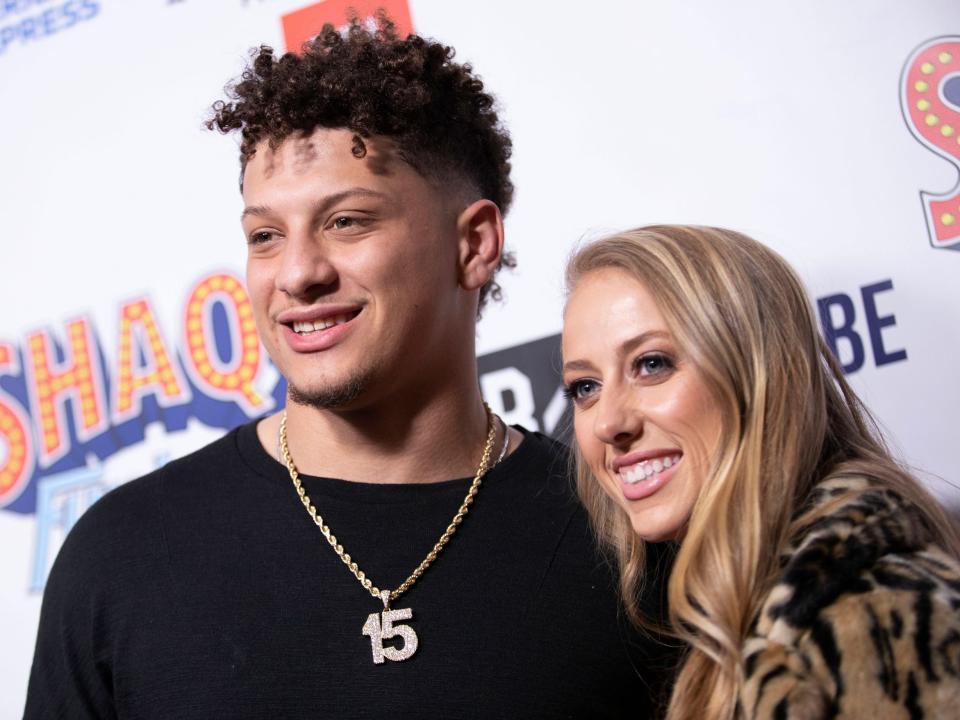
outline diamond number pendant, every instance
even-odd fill
[[[405,624],[393,624],[397,621],[412,619],[412,608],[406,608],[393,610],[389,609],[390,595],[390,590],[384,590],[379,594],[384,605],[384,611],[371,613],[364,624],[362,630],[362,634],[370,638],[373,660],[374,664],[383,664],[385,659],[393,661],[403,661],[413,656],[418,647],[418,637],[413,628]],[[401,638],[403,642],[402,647],[384,646],[382,641],[392,639],[396,637]]]

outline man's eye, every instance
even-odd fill
[[[356,219],[352,217],[346,216],[341,216],[334,219],[333,226],[338,229],[346,229],[351,227],[357,224]]]
[[[250,234],[248,240],[250,244],[255,245],[266,243],[273,239],[274,233],[271,231],[262,230],[264,231],[258,231]]]
[[[568,384],[564,389],[564,394],[568,400],[572,400],[576,402],[584,400],[596,393],[599,389],[599,383],[593,380],[586,379],[574,381]]]

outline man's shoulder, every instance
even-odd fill
[[[548,454],[560,456],[567,456],[569,453],[569,449],[566,444],[551,436],[543,433],[538,430],[530,430],[519,424],[514,424],[511,427],[517,430],[524,436],[524,440],[529,442],[539,450]]]
[[[510,456],[506,457],[498,471],[516,486],[526,486],[536,493],[548,492],[569,499],[573,496],[573,487],[569,449],[561,442],[538,431],[531,431],[519,425],[512,426],[523,434],[523,440]]]
[[[78,520],[65,540],[62,553],[87,556],[86,549],[92,546],[103,547],[126,545],[133,538],[162,532],[160,515],[162,507],[179,497],[186,503],[205,497],[212,498],[222,491],[241,459],[238,449],[239,434],[251,425],[234,429],[207,445],[168,463],[147,474],[113,488],[90,507]]]
[[[534,469],[552,476],[565,476],[569,473],[571,456],[569,448],[559,440],[538,431],[531,431],[520,425],[511,426],[523,435],[523,440],[510,457],[516,457],[527,469]]]
[[[238,448],[240,435],[252,429],[252,424],[233,428],[219,438],[196,450],[170,461],[147,474],[119,485],[104,496],[90,510],[99,509],[103,513],[107,509],[126,509],[132,504],[137,504],[168,487],[184,483],[196,486],[199,479],[208,480],[221,477],[225,473],[211,472],[218,468],[226,469],[241,460]]]

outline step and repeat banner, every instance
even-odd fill
[[[245,245],[239,222],[238,141],[206,131],[202,124],[227,82],[241,73],[250,46],[296,49],[326,21],[342,26],[352,6],[364,18],[383,5],[400,26],[455,45],[458,59],[472,63],[496,97],[513,138],[516,199],[506,230],[520,267],[502,278],[506,301],[487,310],[479,330],[481,388],[495,410],[510,422],[561,435],[568,416],[558,377],[563,263],[575,246],[607,232],[657,221],[725,225],[755,236],[788,257],[806,280],[824,332],[854,385],[876,413],[894,449],[954,511],[960,511],[960,182],[960,4],[955,0],[807,0],[803,3],[606,1],[592,3],[422,0],[0,0],[0,219],[3,225],[0,274],[0,719],[20,716],[45,579],[65,534],[80,515],[105,492],[282,405],[285,386],[257,339],[243,277]]]

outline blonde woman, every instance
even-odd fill
[[[688,644],[666,713],[670,719],[791,718],[960,718],[960,574],[958,538],[942,509],[887,453],[865,408],[852,391],[819,334],[803,286],[783,259],[754,240],[730,231],[704,227],[654,226],[626,232],[586,246],[570,260],[563,336],[564,382],[573,401],[578,488],[601,540],[617,552],[625,607],[635,623],[648,624],[637,604],[639,586],[662,578],[643,577],[645,543],[671,541],[679,544],[668,582],[670,631]]]

